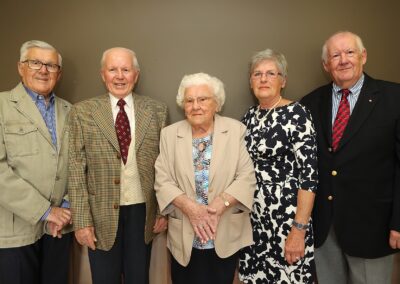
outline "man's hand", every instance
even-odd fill
[[[47,222],[47,224],[46,224],[48,232],[55,238],[56,237],[61,238],[62,236],[61,232],[62,228],[56,225],[55,223],[51,222]]]
[[[95,242],[97,242],[97,240],[95,236],[94,227],[84,227],[86,228],[82,228],[75,231],[75,236],[79,244],[87,246],[91,249],[94,250],[96,249]]]
[[[168,226],[168,218],[164,216],[157,216],[156,218],[155,225],[153,227],[153,233],[158,233],[162,232],[166,230]]]
[[[391,247],[391,248],[395,249],[399,249],[400,247],[400,232],[393,230],[390,231],[389,243]]]
[[[71,212],[69,208],[54,207],[51,207],[50,211],[46,219],[46,221],[51,222],[60,227],[60,231],[65,225],[72,223],[71,214]]]

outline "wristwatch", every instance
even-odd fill
[[[294,220],[292,222],[292,226],[293,226],[298,229],[301,230],[307,230],[309,226],[309,224],[305,224],[299,223]]]
[[[224,203],[224,205],[227,209],[230,205],[230,202],[226,199],[224,193],[223,193],[220,195]]]

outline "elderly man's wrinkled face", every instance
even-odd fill
[[[205,126],[212,124],[215,114],[217,110],[217,103],[213,94],[209,86],[205,85],[199,85],[186,88],[184,95],[184,108],[186,117],[189,122],[192,126],[196,126],[200,127]]]
[[[133,89],[138,77],[139,72],[135,68],[133,65],[133,61],[132,54],[126,50],[118,48],[116,48],[107,52],[101,71],[101,75],[107,89],[112,95],[118,98],[123,98],[127,96]]]
[[[21,77],[21,79],[24,85],[36,93],[45,97],[49,95],[53,90],[55,86],[61,75],[61,71],[59,70],[55,72],[48,72],[46,64],[54,64],[59,65],[58,58],[58,54],[55,50],[44,49],[35,47],[28,49],[26,56],[26,61],[22,62],[18,62],[18,71]],[[31,68],[37,66],[41,66],[39,65],[45,63],[37,70]]]
[[[327,58],[323,65],[326,72],[330,73],[333,81],[341,88],[350,88],[359,80],[362,75],[363,70],[363,66],[366,62],[367,58],[366,50],[360,51],[357,46],[355,38],[352,34],[346,33],[340,33],[330,38],[327,42]]]

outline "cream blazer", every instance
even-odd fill
[[[218,225],[215,243],[215,249],[218,256],[224,258],[231,256],[241,248],[253,244],[252,231],[249,214],[253,203],[253,196],[256,185],[254,167],[244,144],[245,126],[236,120],[216,115],[215,118],[212,153],[209,178],[209,203],[223,192],[230,194],[239,201],[239,205],[230,208],[222,215]],[[155,190],[161,213],[168,214],[168,238],[167,245],[174,257],[181,265],[186,266],[189,262],[191,256],[192,246],[195,235],[194,231],[187,216],[183,214],[181,210],[173,206],[172,201],[181,194],[185,194],[195,201],[196,194],[195,190],[194,171],[192,155],[192,128],[187,121],[183,120],[163,129],[161,133],[160,152],[155,165],[156,173]]]

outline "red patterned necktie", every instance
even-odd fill
[[[131,140],[131,134],[129,121],[126,113],[124,109],[124,105],[127,103],[122,99],[120,99],[117,103],[120,109],[117,115],[115,124],[116,132],[120,148],[121,157],[123,161],[125,165],[127,160],[129,147]]]
[[[347,89],[342,89],[341,91],[342,95],[341,100],[339,104],[338,110],[334,123],[332,131],[332,147],[335,152],[343,135],[345,129],[348,123],[350,116],[350,106],[347,98],[350,93],[351,92]]]

